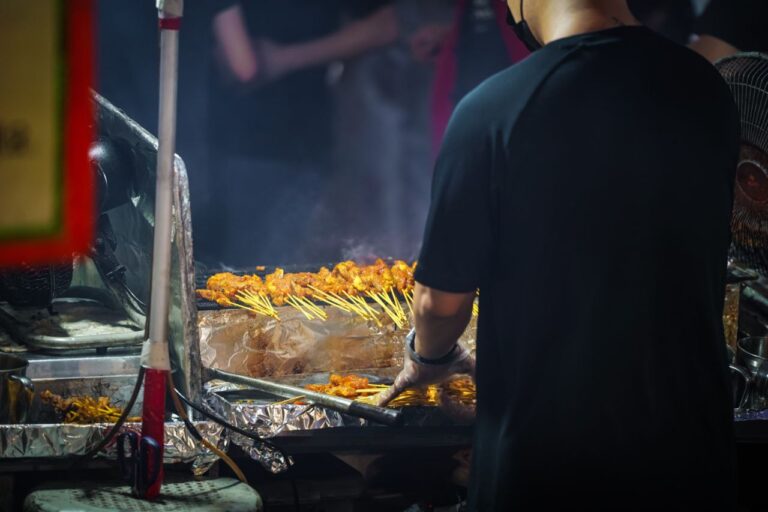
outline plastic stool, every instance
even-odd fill
[[[262,500],[255,490],[237,480],[228,478],[219,478],[210,480],[171,482],[163,483],[161,495],[152,502],[133,498],[129,486],[103,484],[85,485],[79,488],[63,485],[52,485],[37,489],[26,498],[24,504],[24,512],[103,512],[107,511],[124,512],[152,512],[159,511],[192,512],[260,512],[263,508]]]

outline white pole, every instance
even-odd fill
[[[157,0],[161,28],[160,33],[160,94],[155,202],[155,215],[151,295],[148,342],[143,346],[142,363],[144,367],[162,370],[171,370],[168,347],[168,326],[170,303],[170,293],[173,165],[175,149],[177,85],[178,73],[178,27],[183,11],[183,0]]]

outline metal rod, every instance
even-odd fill
[[[310,391],[300,387],[234,374],[217,369],[204,368],[204,380],[213,380],[217,379],[246,386],[284,398],[293,398],[301,395],[308,401],[327,408],[387,425],[395,425],[401,422],[401,411],[363,403],[348,399]]]
[[[156,459],[149,457],[140,470],[157,475],[155,480],[149,483],[146,489],[139,489],[140,497],[152,500],[159,495],[164,477],[162,461],[163,457],[166,381],[170,378],[169,333],[170,287],[173,211],[173,170],[176,127],[176,110],[178,70],[178,44],[179,30],[183,8],[183,0],[157,0],[160,34],[160,93],[157,164],[155,197],[153,255],[151,297],[148,336],[142,351],[142,365],[145,369],[144,398],[142,413],[142,439],[151,438],[158,444]]]
[[[158,2],[159,15],[161,24],[160,37],[160,74],[158,142],[155,199],[152,277],[148,343],[145,347],[142,361],[145,366],[155,369],[170,370],[170,363],[168,355],[168,318],[170,306],[170,284],[171,256],[173,163],[176,131],[176,108],[178,65],[178,29],[163,28],[163,20],[180,19],[182,4],[180,0],[176,2]]]

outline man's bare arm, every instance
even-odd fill
[[[213,20],[213,31],[218,49],[229,72],[241,83],[247,83],[256,78],[259,72],[259,63],[244,21],[242,11],[239,5],[235,5],[218,13]]]
[[[450,351],[466,328],[471,318],[473,301],[476,293],[452,293],[436,290],[416,282],[413,304],[416,333],[415,350],[419,355],[428,359],[437,359]]]
[[[391,44],[397,40],[399,33],[399,28],[396,13],[394,7],[388,6],[381,8],[364,18],[351,22],[332,34],[315,40],[276,48],[274,58],[280,71],[287,72],[328,63],[333,61],[355,57],[373,49]]]

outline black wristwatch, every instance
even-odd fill
[[[412,329],[405,338],[407,350],[411,359],[420,364],[425,365],[443,365],[449,363],[452,359],[459,345],[456,343],[447,354],[435,359],[431,359],[420,356],[415,349],[415,343],[416,333],[415,329]]]

